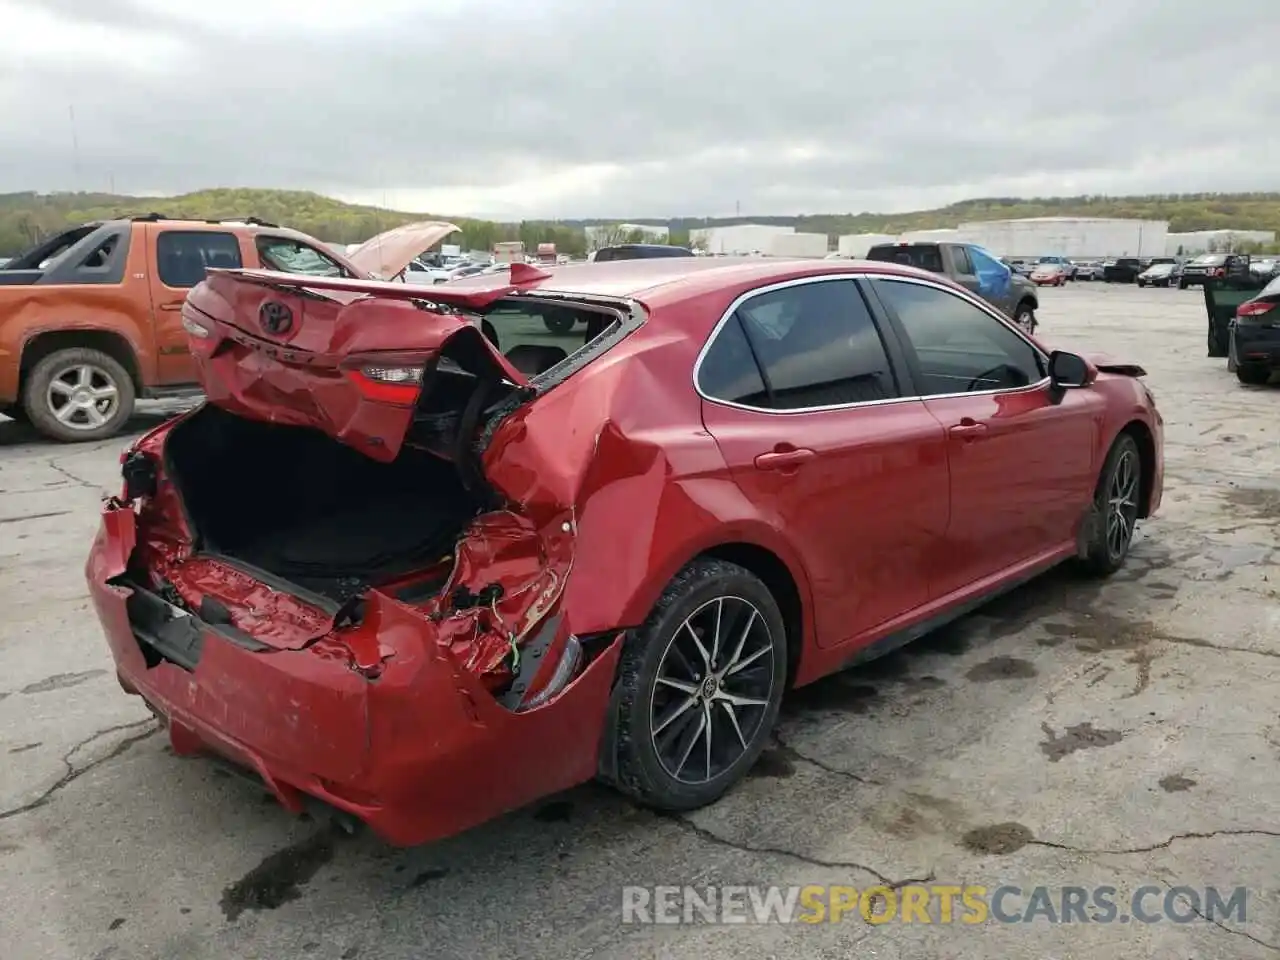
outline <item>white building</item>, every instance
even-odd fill
[[[1273,231],[1220,229],[1167,234],[1164,256],[1192,255],[1210,252],[1229,252],[1243,243],[1273,244],[1277,234]]]
[[[872,247],[877,245],[896,242],[898,238],[892,235],[872,233],[844,235],[837,238],[837,252],[841,257],[864,258]]]
[[[793,226],[785,226],[750,224],[739,224],[695,229],[690,231],[690,243],[709,254],[738,255],[769,252],[772,238],[797,232]]]
[[[769,239],[767,248],[761,251],[766,255],[778,257],[814,258],[824,258],[829,251],[829,238],[827,234],[796,232],[776,235]]]
[[[928,230],[909,231],[900,235],[897,239],[899,242],[916,243],[963,242],[973,242],[958,229],[932,229]]]
[[[670,227],[645,224],[619,223],[587,226],[584,229],[588,250],[594,250],[620,242],[634,242],[639,239],[643,242],[668,243],[670,238]]]
[[[1034,257],[1053,255],[1077,258],[1096,258],[1114,256],[1149,257],[1165,255],[1168,221],[1103,218],[1068,217],[1043,217],[961,223],[956,232],[969,242],[985,247],[1002,257]]]

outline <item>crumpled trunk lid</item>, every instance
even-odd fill
[[[193,289],[182,309],[199,378],[209,401],[239,416],[270,422],[315,428],[375,459],[385,461],[395,459],[411,426],[419,399],[429,390],[442,357],[446,352],[473,376],[525,386],[528,382],[485,338],[467,313],[502,297],[510,288],[479,289],[456,295],[447,306],[433,292],[431,304],[423,301],[424,292],[389,282],[310,277],[256,270],[211,270],[206,280]]]

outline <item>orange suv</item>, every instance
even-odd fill
[[[0,267],[0,414],[27,420],[42,433],[61,442],[100,440],[119,432],[132,414],[136,399],[187,395],[200,392],[180,312],[188,292],[205,278],[206,268],[263,268],[297,274],[365,279],[396,277],[413,258],[458,228],[451,224],[431,222],[410,224],[377,236],[344,257],[307,235],[253,218],[230,221],[177,220],[153,214],[124,219],[89,223],[62,231]]]

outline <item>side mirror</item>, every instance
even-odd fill
[[[1049,358],[1049,373],[1052,389],[1057,391],[1088,386],[1095,379],[1095,371],[1091,364],[1081,356],[1063,351],[1053,351]]]

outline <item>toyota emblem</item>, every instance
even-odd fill
[[[262,329],[268,333],[276,335],[287,333],[292,327],[293,323],[292,310],[285,304],[277,301],[268,301],[262,304],[259,313],[259,321]]]

